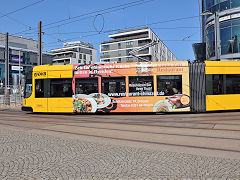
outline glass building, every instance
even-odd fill
[[[206,15],[203,26],[205,30],[204,34],[205,38],[204,39],[206,43],[206,52],[207,60],[240,60],[240,0],[204,0],[204,12],[210,12],[211,15]]]

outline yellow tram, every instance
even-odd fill
[[[23,105],[22,110],[29,110],[34,112],[57,113],[94,113],[103,112],[107,113],[132,112],[185,112],[189,111],[200,112],[220,110],[233,110],[240,109],[240,104],[238,100],[240,97],[240,62],[222,62],[218,61],[192,64],[186,61],[176,61],[172,62],[148,62],[126,63],[93,64],[83,65],[45,65],[34,67],[31,73],[27,75]]]

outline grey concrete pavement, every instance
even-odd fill
[[[54,137],[55,136],[34,134],[12,129],[0,128],[0,155],[0,179],[18,180],[23,179],[61,179],[65,180],[76,179],[156,179],[166,178],[171,179],[187,178],[204,179],[208,178],[225,179],[234,179],[240,178],[240,160],[184,154],[186,153],[177,153],[153,150],[145,148],[137,148],[126,146],[113,145],[102,143],[98,143]]]
[[[91,179],[240,179],[240,112],[235,112],[204,114],[180,114],[158,115],[86,115],[79,116],[67,115],[29,114],[21,112],[0,112],[0,179],[13,180],[52,179],[56,180]]]

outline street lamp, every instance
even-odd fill
[[[213,13],[207,10],[208,11],[203,12],[201,15],[201,16],[212,15],[213,15]]]

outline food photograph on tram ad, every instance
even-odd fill
[[[189,75],[188,65],[187,62],[158,63],[150,62],[138,62],[136,63],[120,63],[122,64],[115,63],[103,64],[81,65],[73,65],[73,112],[78,113],[98,113],[102,112],[105,113],[116,112],[114,113],[123,112],[171,112],[190,111]]]

